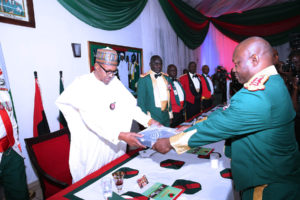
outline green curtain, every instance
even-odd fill
[[[259,8],[243,12],[242,14],[236,13],[224,15],[217,18],[212,18],[211,20],[215,27],[225,35],[230,38],[238,42],[250,36],[260,36],[264,38],[269,41],[273,45],[279,45],[289,41],[289,34],[294,33],[300,32],[300,1],[298,0],[297,1],[284,3],[276,5]]]
[[[212,22],[216,28],[228,37],[238,42],[250,36],[260,36],[266,39],[273,45],[279,45],[289,41],[289,34],[291,33],[300,32],[300,0],[284,3],[277,5],[264,7],[255,9],[241,13],[228,14],[215,18],[208,18],[195,10],[182,1],[180,0],[159,0],[160,4],[175,32],[189,48],[194,49],[201,45],[206,36],[209,24],[208,22]]]
[[[118,30],[127,26],[135,20],[143,10],[148,0],[86,0],[58,0],[59,3],[64,7],[71,13],[79,19],[88,24],[94,27],[106,30]]]
[[[217,29],[230,38],[238,42],[250,36],[259,36],[263,37],[273,45],[279,45],[289,41],[289,33],[300,32],[300,0],[284,3],[277,5],[254,9],[246,12],[223,15],[216,18],[208,18],[181,0],[158,0],[166,16],[175,32],[189,49],[194,49],[200,46],[204,40],[207,34],[210,22],[212,22]],[[128,25],[136,19],[145,7],[147,0],[96,0],[58,0],[65,8],[75,16],[86,23],[94,27],[106,30],[117,30],[123,28]]]
[[[187,46],[192,49],[194,49],[201,45],[205,38],[208,31],[209,25],[209,19],[185,3],[180,0],[158,0],[166,16],[177,35],[178,35],[185,44]]]

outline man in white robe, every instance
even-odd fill
[[[107,48],[97,50],[95,66],[95,71],[89,74],[77,78],[61,95],[55,102],[64,115],[71,133],[71,142],[69,163],[72,176],[74,182],[79,180],[120,156],[124,154],[126,150],[126,142],[131,146],[140,147],[145,147],[136,139],[141,135],[130,131],[133,118],[145,127],[154,124],[159,125],[159,123],[143,113],[137,105],[136,99],[132,95],[115,76],[117,72],[117,52],[111,49]]]
[[[125,60],[124,58],[125,58],[124,54],[122,51],[120,54],[120,59],[118,67],[118,71],[120,80],[127,89],[129,88],[129,82],[128,75],[129,77],[128,73],[129,74],[128,68],[128,64]]]

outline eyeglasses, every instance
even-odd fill
[[[97,62],[99,65],[104,71],[107,75],[113,75],[113,76],[117,75],[118,71],[118,69],[114,71],[108,70],[105,69],[101,64]]]

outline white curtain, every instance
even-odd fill
[[[150,69],[149,63],[152,55],[158,55],[162,57],[163,63],[163,72],[167,72],[167,66],[170,64],[176,64],[178,71],[178,76],[181,75],[184,68],[187,68],[188,63],[191,61],[196,61],[194,54],[194,51],[185,46],[183,42],[177,36],[173,29],[169,23],[158,1],[159,0],[149,0],[142,14],[142,37],[144,49],[143,61],[144,65],[144,73]]]

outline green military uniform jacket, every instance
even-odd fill
[[[237,190],[243,190],[250,187],[277,182],[286,183],[300,183],[300,155],[295,138],[294,127],[294,120],[295,114],[289,93],[282,79],[273,65],[258,73],[245,84],[243,88],[232,97],[230,106],[224,110],[220,109],[211,114],[208,119],[191,127],[184,132],[170,138],[171,144],[179,154],[191,148],[231,138],[232,142],[231,147],[231,156],[232,160],[231,164],[234,183]]]
[[[156,107],[155,104],[154,92],[152,80],[150,74],[150,72],[140,76],[138,83],[137,96],[137,103],[144,113],[152,115],[151,116],[151,118],[159,122],[163,125],[169,127],[170,125],[170,117],[172,117],[172,110],[170,102],[170,97],[168,100],[166,109],[163,112],[160,107]],[[169,82],[169,78],[166,74],[162,74],[162,76],[165,80],[165,82]]]

